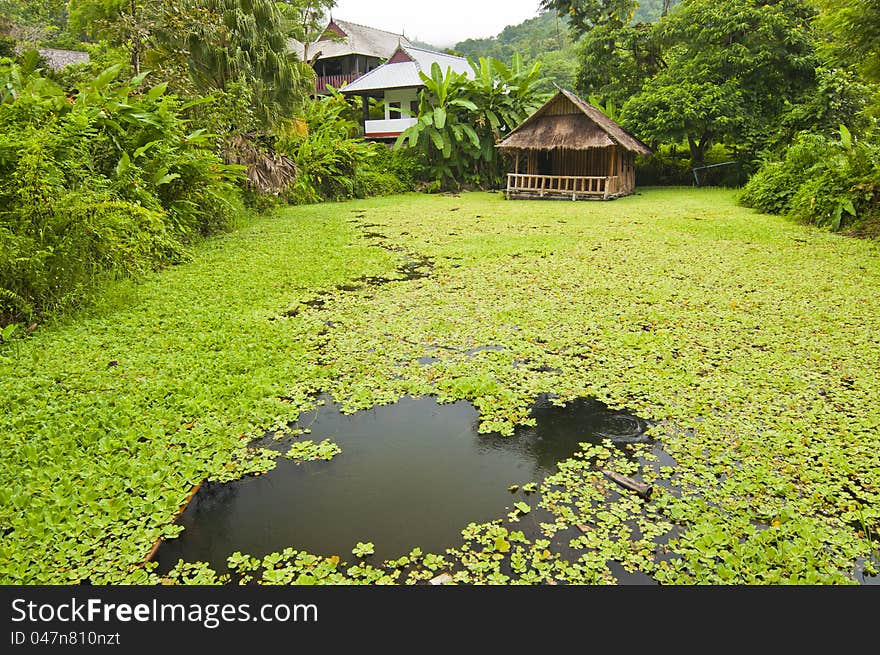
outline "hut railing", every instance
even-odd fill
[[[507,193],[516,193],[521,192],[540,196],[553,195],[571,196],[575,198],[579,196],[607,197],[618,192],[618,177],[556,176],[510,173],[508,177]]]

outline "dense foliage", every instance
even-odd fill
[[[803,221],[838,230],[844,225],[860,224],[872,219],[880,219],[880,144],[871,141],[855,140],[845,126],[841,126],[839,138],[835,139],[816,133],[803,133],[786,149],[783,159],[766,163],[745,187],[741,200],[743,204],[771,213],[786,214]]]
[[[367,142],[360,137],[359,125],[351,115],[351,108],[345,98],[337,92],[311,101],[304,108],[303,119],[290,127],[277,146],[290,157],[296,167],[297,173],[291,186],[285,193],[289,200],[296,204],[394,194],[412,189],[414,182],[411,174],[401,174],[401,169],[393,164],[392,159],[404,159],[407,153],[394,155],[382,144]]]
[[[880,233],[880,134],[876,123],[880,112],[880,93],[876,84],[880,79],[880,54],[877,50],[877,3],[869,1],[846,3],[831,0],[821,3],[817,19],[818,55],[822,63],[816,70],[815,91],[785,114],[779,136],[762,167],[745,188],[741,202],[764,211],[788,215],[796,219],[839,230],[845,227],[876,236]]]
[[[2,0],[0,55],[9,57],[0,66],[0,174],[0,327],[10,322],[32,321],[77,304],[107,275],[134,275],[185,258],[186,247],[198,237],[228,229],[243,212],[243,204],[264,210],[283,200],[299,203],[401,192],[413,188],[422,167],[417,156],[388,153],[386,148],[362,142],[352,109],[339,96],[312,101],[314,71],[287,50],[287,38],[313,35],[331,1],[325,0],[289,0],[281,4],[265,0],[83,0],[41,4]],[[87,48],[92,62],[54,71],[27,44]]]
[[[640,91],[647,79],[666,67],[662,51],[654,39],[653,26],[645,24],[622,26],[605,24],[596,27],[583,36],[578,45],[577,89],[586,97],[596,97],[603,103],[611,102],[617,107],[622,107],[629,99]]]
[[[429,75],[421,73],[424,87],[420,95],[418,121],[398,137],[397,148],[407,146],[421,152],[427,161],[429,175],[439,188],[469,185],[489,187],[499,184],[503,169],[503,162],[495,144],[540,106],[546,96],[538,90],[540,63],[527,67],[517,53],[509,67],[499,60],[483,58],[470,62],[474,74],[470,77],[447,68],[445,72],[435,62]]]
[[[12,31],[17,39],[26,45],[30,45],[47,42],[62,46],[74,44],[77,40],[66,32],[68,13],[68,0],[42,0],[38,2],[19,0],[0,0],[0,36],[6,31]],[[4,21],[9,24],[4,28]]]
[[[816,0],[820,8],[819,24],[824,32],[821,48],[830,59],[856,67],[870,80],[880,83],[880,0]]]
[[[582,35],[599,26],[611,25],[617,27],[625,26],[631,22],[640,3],[636,0],[541,0],[541,7],[556,10],[559,14],[567,16],[575,33]]]
[[[809,23],[812,13],[800,0],[783,0],[769,3],[753,0],[686,0],[654,28],[654,35],[664,54],[663,63],[645,82],[640,91],[627,101],[622,110],[626,125],[653,142],[684,139],[690,146],[693,165],[701,165],[706,149],[714,142],[725,142],[753,154],[763,147],[790,99],[798,97],[813,85],[814,69],[811,60],[812,47],[809,37]]]
[[[164,46],[176,52],[185,52],[185,63],[196,91],[206,95],[217,89],[224,91],[231,82],[245,84],[251,91],[252,104],[264,126],[271,126],[292,113],[313,88],[314,73],[310,67],[296,60],[287,50],[287,37],[281,12],[273,0],[194,0],[183,15],[173,13],[175,21],[171,29],[165,31]]]
[[[71,96],[37,70],[8,62],[0,63],[0,314],[5,319],[31,319],[41,312],[74,304],[105,271],[131,275],[161,264],[180,260],[193,238],[228,228],[239,210],[234,183],[239,172],[223,163],[212,150],[213,140],[201,130],[192,130],[187,123],[185,104],[167,93],[165,83],[149,87],[144,73],[131,81],[117,80],[121,65],[106,70]]]

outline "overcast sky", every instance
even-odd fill
[[[538,14],[539,0],[413,0],[337,0],[337,5],[332,12],[334,17],[397,33],[404,33],[408,38],[427,42],[438,47],[448,47],[468,38],[481,38],[498,35],[506,26],[517,24]]]

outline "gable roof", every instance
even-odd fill
[[[434,63],[438,64],[444,73],[449,69],[461,74],[473,75],[473,70],[465,58],[411,46],[400,45],[386,63],[341,89],[345,94],[362,94],[396,88],[416,88],[424,86],[419,73],[429,74]]]
[[[497,147],[504,149],[521,149],[550,150],[561,148],[576,150],[619,145],[632,152],[644,155],[652,154],[650,148],[596,108],[569,91],[560,88],[556,95],[508,135]]]
[[[315,42],[309,45],[308,54],[310,59],[320,52],[318,60],[356,54],[385,59],[391,56],[399,45],[410,45],[410,41],[403,35],[337,19],[331,19],[322,36]],[[294,52],[303,60],[305,52],[303,43],[292,39],[288,44],[288,48]]]

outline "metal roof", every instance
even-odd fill
[[[429,74],[434,63],[438,64],[444,73],[450,68],[455,72],[473,77],[473,71],[469,64],[467,59],[438,52],[423,49],[412,46],[402,46],[398,49],[407,55],[410,61],[387,63],[382,65],[341,89],[344,94],[363,94],[395,88],[410,88],[424,86],[419,73]]]
[[[409,46],[411,42],[403,35],[394,33],[338,19],[331,19],[322,37],[309,46],[308,58],[311,59],[319,52],[318,60],[357,54],[384,59],[389,58],[395,51],[399,45]],[[294,52],[300,59],[304,59],[304,48],[303,43],[293,39],[288,42],[288,48]],[[345,36],[334,37],[334,26],[343,32]]]

